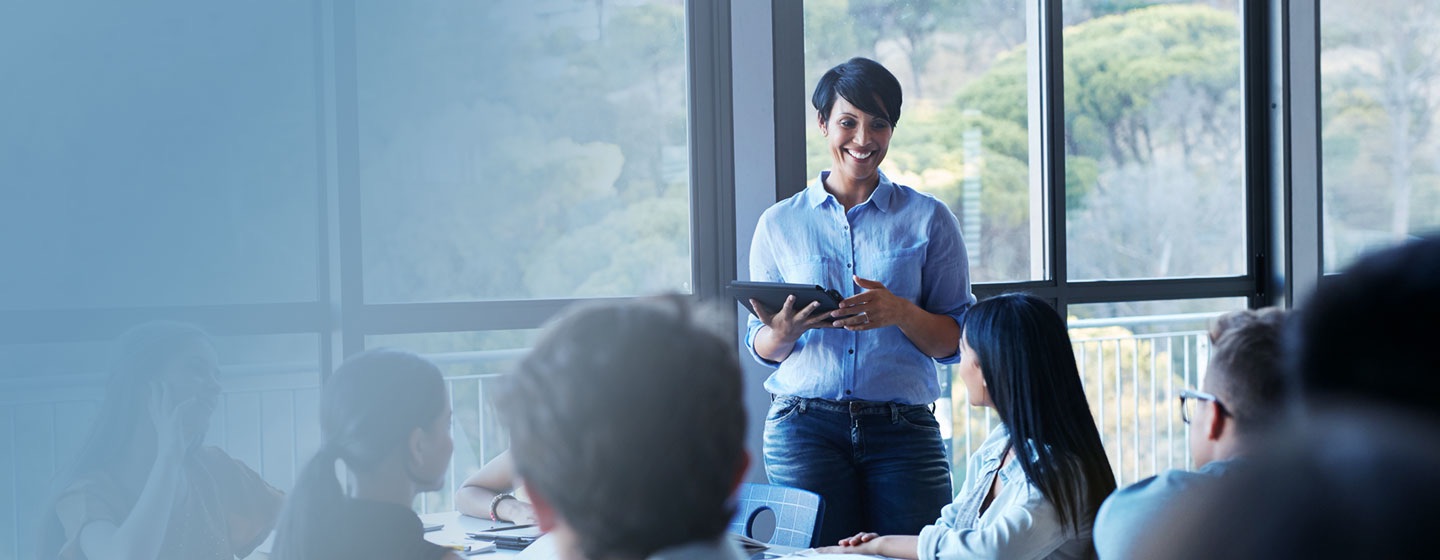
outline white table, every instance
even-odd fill
[[[466,533],[486,531],[511,526],[509,522],[495,522],[454,512],[443,512],[422,515],[421,519],[427,526],[437,523],[444,524],[441,529],[427,533],[426,538],[432,542],[444,545],[467,542],[477,542],[468,540]],[[516,551],[497,548],[494,552],[475,555],[468,558],[481,559],[522,556],[527,560],[549,560],[557,558],[550,539],[543,537],[524,551]],[[800,550],[790,547],[773,546],[752,556],[752,560],[761,560],[780,557]]]

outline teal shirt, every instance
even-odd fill
[[[1236,460],[1211,461],[1197,471],[1172,470],[1156,475],[1114,492],[1102,505],[1097,515],[1093,533],[1096,552],[1101,560],[1140,558],[1139,545],[1144,537],[1162,529],[1156,525],[1174,507],[1182,507],[1186,499],[1193,499],[1196,492],[1205,492],[1240,463]]]

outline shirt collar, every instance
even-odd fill
[[[889,213],[895,192],[895,184],[882,172],[877,172],[879,176],[879,183],[867,201],[863,202],[858,206],[870,203],[883,212]],[[817,207],[834,198],[824,187],[824,178],[831,172],[827,171],[822,172],[804,191],[805,202],[812,207]]]

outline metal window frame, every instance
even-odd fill
[[[534,328],[577,299],[389,304],[366,304],[363,299],[357,157],[353,0],[313,0],[317,31],[317,55],[330,65],[319,65],[320,178],[315,195],[320,199],[318,301],[288,303],[100,309],[0,310],[0,343],[37,343],[109,339],[126,325],[156,317],[173,317],[196,322],[221,335],[311,333],[321,335],[320,368],[328,372],[338,359],[363,349],[366,335]],[[1320,158],[1318,128],[1318,8],[1313,3],[1278,0],[1254,1],[1242,4],[1245,72],[1247,242],[1250,261],[1246,275],[1231,277],[1076,282],[1067,279],[1063,205],[1050,203],[1047,214],[1050,278],[1042,281],[975,284],[975,292],[982,296],[1021,289],[1052,300],[1063,311],[1070,304],[1221,297],[1247,297],[1252,305],[1290,305],[1320,281]],[[732,6],[730,1],[687,2],[687,55],[689,63],[693,291],[698,298],[718,298],[725,282],[736,277],[744,227],[737,227],[737,197],[752,197],[753,189],[736,190],[733,145],[747,139],[735,137],[732,80],[741,70],[730,67]],[[774,124],[763,131],[775,145],[775,200],[793,194],[804,186],[803,5],[789,0],[771,0],[757,8],[770,11]],[[1052,202],[1063,196],[1064,159],[1061,141],[1063,80],[1047,79],[1044,83],[1046,188]],[[1055,0],[1032,0],[1041,14],[1044,71],[1051,77],[1063,72],[1062,5]],[[758,9],[747,2],[736,6],[743,12]]]
[[[193,322],[218,335],[314,333],[320,337],[318,362],[322,381],[343,358],[366,349],[366,336],[537,328],[569,305],[598,298],[398,303],[369,303],[365,302],[358,134],[359,115],[357,81],[355,0],[312,0],[315,28],[318,178],[315,191],[318,202],[316,300],[290,303],[78,309],[0,310],[0,344],[75,342],[111,339],[131,325],[151,319],[168,318]],[[688,90],[692,272],[692,295],[699,300],[723,297],[724,285],[737,274],[735,225],[731,45],[729,0],[686,2],[686,30]]]
[[[1065,166],[1064,131],[1063,3],[1058,0],[1030,0],[1039,14],[1040,61],[1042,174],[1044,178],[1048,279],[1030,281],[975,283],[971,289],[981,298],[1020,290],[1050,300],[1062,314],[1075,304],[1237,297],[1246,298],[1250,308],[1276,304],[1274,287],[1286,287],[1293,268],[1284,250],[1291,238],[1280,238],[1281,227],[1290,225],[1271,216],[1276,200],[1272,186],[1284,184],[1273,179],[1269,162],[1284,159],[1287,164],[1293,163],[1272,145],[1274,125],[1262,117],[1271,98],[1289,91],[1273,92],[1267,81],[1274,47],[1268,39],[1275,19],[1268,5],[1260,1],[1242,2],[1242,87],[1244,94],[1245,211],[1247,268],[1242,276],[1073,281],[1069,278],[1064,197]],[[799,145],[803,156],[804,134],[801,120],[779,110],[785,100],[802,98],[803,84],[796,84],[794,77],[804,76],[802,3],[771,0],[776,12],[774,41],[777,51],[782,46],[800,54],[775,58],[776,137],[778,146]],[[783,174],[777,161],[776,185],[794,181],[793,170]],[[777,201],[796,192],[777,188]]]

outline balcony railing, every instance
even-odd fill
[[[1197,387],[1208,364],[1210,347],[1207,332],[1193,327],[1215,317],[1217,313],[1194,313],[1091,320],[1071,320],[1069,324],[1072,343],[1085,391],[1118,483],[1122,486],[1171,468],[1189,468],[1188,426],[1182,423],[1176,397],[1182,389]],[[950,412],[950,418],[941,417],[943,435],[950,439],[954,472],[963,474],[967,457],[978,447],[998,419],[992,410],[968,406],[963,385],[948,367],[941,369],[942,385],[950,387],[951,402],[940,403],[937,410]]]
[[[1216,314],[1186,314],[1102,320],[1071,320],[1070,331],[1085,390],[1119,483],[1124,485],[1166,469],[1189,467],[1188,427],[1181,422],[1176,396],[1182,388],[1197,386],[1210,358],[1207,333],[1193,328]],[[68,461],[83,440],[96,413],[103,388],[102,375],[94,374],[59,378],[7,380],[0,401],[0,449],[8,453],[0,469],[0,527],[14,527],[0,533],[0,558],[10,551],[23,558],[19,536],[33,534],[35,520],[49,490],[47,482]],[[207,440],[253,467],[278,488],[289,489],[301,467],[319,445],[319,377],[312,362],[225,367],[221,380],[224,392]],[[524,349],[428,354],[445,372],[454,412],[452,431],[456,445],[445,488],[422,495],[419,508],[426,512],[453,509],[453,492],[466,476],[509,445],[487,396],[494,383]],[[939,374],[947,395],[936,407],[951,454],[955,473],[964,473],[965,461],[997,421],[993,411],[968,406],[960,383],[947,366]]]

